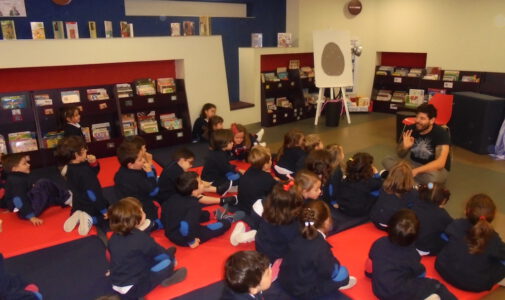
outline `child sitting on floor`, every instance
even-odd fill
[[[444,232],[448,225],[452,223],[453,219],[444,208],[445,205],[450,197],[450,192],[446,189],[442,183],[427,183],[429,184],[419,186],[419,198],[412,202],[410,207],[416,214],[420,222],[419,236],[415,245],[421,255],[437,255],[446,243]]]
[[[8,274],[5,269],[4,264],[4,258],[2,254],[0,254],[0,299],[11,300],[42,300],[43,298],[39,292],[39,288],[34,284],[29,284],[19,276]]]
[[[82,131],[80,123],[81,116],[80,115],[80,109],[76,106],[71,106],[67,107],[63,107],[61,111],[61,117],[63,125],[64,137],[73,136],[78,136],[84,139],[85,137]]]
[[[237,212],[232,215],[227,215],[225,211],[221,210],[216,211],[215,216],[218,221],[204,226],[199,224],[210,220],[210,212],[201,209],[198,199],[202,194],[204,187],[202,182],[197,173],[193,172],[184,172],[177,178],[176,187],[178,192],[162,204],[162,218],[165,230],[165,235],[174,243],[178,245],[194,248],[207,241],[223,234],[229,229],[232,223],[244,217],[243,212]]]
[[[406,161],[401,161],[391,169],[380,190],[378,199],[372,208],[370,215],[372,221],[376,227],[383,230],[387,230],[387,224],[392,215],[401,209],[411,207],[414,202],[418,200],[419,196],[418,192],[414,187],[415,182],[412,173],[412,168]]]
[[[310,200],[318,200],[321,195],[321,180],[317,174],[306,169],[302,169],[297,173],[294,181],[294,185],[295,189],[300,197],[306,202]]]
[[[204,133],[207,132],[208,128],[209,119],[216,115],[216,106],[211,103],[207,103],[203,105],[201,110],[200,115],[195,121],[193,126],[192,135],[192,143],[196,143],[204,140]]]
[[[157,178],[157,174],[153,160],[153,155],[147,151],[147,145],[145,139],[140,136],[136,135],[134,136],[130,136],[125,138],[123,142],[126,143],[131,143],[135,145],[141,152],[146,162],[146,163],[150,164],[155,175]]]
[[[231,128],[233,135],[233,142],[234,142],[231,152],[230,150],[232,160],[239,160],[243,161],[247,159],[249,153],[252,147],[259,144],[261,140],[264,133],[264,129],[262,129],[255,135],[249,134],[247,130],[243,125],[235,123],[231,123]],[[262,143],[263,147],[266,143]]]
[[[345,170],[344,154],[344,150],[342,146],[335,144],[331,144],[326,146],[326,150],[331,154],[331,174],[327,184],[323,187],[323,199],[329,203],[330,203],[332,208],[338,208],[337,201],[338,197],[340,194],[340,187],[343,179],[343,175]]]
[[[108,211],[110,226],[113,233],[108,243],[108,248],[110,252],[110,275],[113,290],[127,299],[136,299],[144,296],[160,284],[165,287],[179,282],[185,279],[187,271],[184,267],[173,272],[176,265],[175,254],[175,247],[166,250],[158,244],[146,233],[138,229],[143,226],[146,220],[146,216],[142,209],[141,203],[136,199],[131,197],[122,199],[110,207]]]
[[[195,154],[186,148],[179,148],[172,156],[172,162],[164,168],[158,180],[159,193],[157,197],[158,200],[161,204],[172,196],[177,193],[176,188],[176,181],[179,176],[185,172],[188,172],[193,165]],[[199,200],[200,203],[206,205],[218,204],[224,206],[229,204],[233,205],[237,205],[237,197],[233,196],[220,198],[203,195]],[[229,187],[229,183],[225,183],[225,184],[216,188],[207,182],[204,182],[204,192],[209,192],[221,194],[225,194]]]
[[[218,130],[223,129],[223,126],[224,120],[222,117],[215,115],[209,119],[209,123],[206,131],[204,132],[202,140],[205,141],[210,142],[214,131]]]
[[[4,167],[7,175],[7,179],[5,187],[5,201],[9,210],[16,213],[20,218],[28,220],[34,225],[38,226],[43,224],[43,220],[37,217],[48,207],[52,205],[57,205],[61,206],[72,205],[72,197],[68,190],[62,188],[55,183],[48,179],[40,179],[34,184],[30,177],[30,165],[27,160],[27,156],[21,153],[2,155],[2,164]]]
[[[369,153],[355,153],[355,155],[347,161],[346,173],[346,177],[342,182],[340,190],[341,192],[337,202],[340,211],[345,214],[352,217],[360,217],[369,215],[370,210],[374,204],[378,196],[380,187],[382,186],[382,180],[376,169],[373,165],[373,158]]]
[[[262,293],[270,288],[272,279],[272,271],[267,257],[255,251],[241,251],[232,255],[226,260],[225,267],[225,277],[226,285],[220,300],[227,300],[254,299],[259,300],[263,299]]]
[[[156,176],[152,168],[152,164],[147,163],[144,157],[144,153],[133,143],[124,142],[117,148],[117,156],[121,166],[114,177],[115,187],[116,192],[119,198],[132,197],[139,199],[148,218],[152,224],[152,231],[163,227],[158,216],[158,209],[154,202],[159,192]]]
[[[346,267],[341,265],[337,258],[332,253],[330,244],[326,240],[326,233],[330,231],[332,226],[332,221],[328,205],[324,202],[320,200],[311,200],[304,205],[300,216],[301,234],[289,245],[289,249],[280,266],[279,281],[282,287],[292,296],[302,300],[307,299],[319,299],[337,293],[338,290],[347,289],[353,287],[357,282],[356,278],[350,276]]]
[[[203,181],[212,182],[212,186],[219,187],[223,185],[228,185],[230,191],[232,186],[237,186],[239,179],[244,172],[233,165],[229,163],[229,157],[226,151],[230,151],[233,145],[233,135],[231,130],[223,129],[219,129],[212,134],[211,143],[211,151],[207,154],[201,176]]]
[[[374,294],[381,300],[396,299],[424,299],[428,300],[453,299],[457,299],[447,289],[446,287],[437,280],[425,277],[425,267],[420,263],[421,257],[414,247],[414,243],[418,235],[419,227],[419,222],[414,212],[407,209],[401,209],[394,214],[390,219],[388,223],[388,236],[380,238],[374,242],[370,250],[366,273],[372,277],[372,286]]]
[[[87,235],[93,225],[97,225],[101,227],[105,226],[104,218],[106,215],[108,204],[102,193],[102,189],[98,180],[97,175],[100,169],[99,163],[93,155],[88,155],[86,145],[83,139],[77,136],[70,136],[61,140],[58,145],[55,152],[55,156],[60,166],[66,166],[66,172],[64,176],[73,195],[72,214],[65,222],[63,227],[66,232],[71,232],[79,223],[78,232],[81,235]]]
[[[304,149],[305,141],[305,137],[304,133],[296,129],[292,129],[284,135],[284,140],[283,145],[280,149],[277,156],[277,163],[274,168],[277,173],[281,179],[293,178],[295,173],[299,170],[303,168],[306,153]]]
[[[496,214],[496,206],[494,202],[487,194],[477,194],[470,198],[465,207],[466,218],[453,221],[445,230],[448,237],[448,242],[437,256],[435,268],[445,280],[459,289],[476,292],[489,290],[497,283],[505,287],[505,244],[491,224]]]
[[[308,155],[311,151],[316,150],[320,150],[324,149],[324,145],[319,135],[317,134],[310,134],[305,137],[305,151]]]

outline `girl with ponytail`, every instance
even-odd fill
[[[292,296],[298,299],[320,299],[330,295],[335,294],[338,290],[350,288],[355,285],[357,281],[355,277],[350,276],[346,267],[342,266],[336,257],[332,253],[330,244],[326,240],[326,234],[331,231],[332,225],[332,221],[329,206],[324,202],[320,200],[309,200],[303,207],[300,217],[301,236],[298,236],[290,245],[289,250],[280,267],[279,280],[282,287]]]
[[[482,194],[477,194],[470,198],[466,205],[465,213],[467,219],[459,219],[450,224],[445,231],[448,237],[448,243],[438,255],[435,266],[444,279],[453,285],[461,289],[476,292],[484,291],[490,289],[497,283],[504,284],[505,274],[505,245],[493,228],[491,224],[495,216],[496,211],[496,207],[493,201],[488,195]]]

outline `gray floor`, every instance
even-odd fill
[[[283,135],[291,128],[296,128],[308,133],[319,133],[325,144],[336,143],[343,145],[347,158],[356,152],[364,151],[373,155],[377,168],[381,170],[380,162],[385,155],[394,154],[396,143],[395,137],[396,123],[395,115],[378,113],[364,113],[360,114],[351,114],[351,124],[347,124],[344,117],[340,121],[339,127],[326,127],[324,117],[319,122],[318,126],[314,125],[314,118],[274,127],[265,128],[265,134],[263,139],[272,152],[276,152],[282,144]],[[505,240],[505,161],[496,161],[485,155],[479,155],[458,147],[452,147],[453,156],[452,167],[446,187],[451,191],[451,198],[446,208],[453,217],[462,217],[465,203],[468,198],[477,193],[485,193],[491,196],[498,208],[498,213],[493,225]],[[485,299],[505,299],[505,289],[501,288]],[[260,124],[247,125],[248,130],[253,133],[261,128]]]

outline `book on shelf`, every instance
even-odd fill
[[[444,72],[443,79],[441,80],[446,81],[458,81],[460,72],[459,71],[447,70],[445,71]]]
[[[169,114],[161,114],[160,117],[160,122],[162,127],[168,130],[177,130],[182,129],[182,125],[183,125],[182,119],[176,117],[175,113],[171,113]]]
[[[370,98],[366,97],[359,97],[357,103],[358,106],[361,107],[367,107],[367,109],[370,105]]]
[[[252,33],[251,36],[251,47],[256,48],[262,48],[263,46],[263,34],[261,33]]]
[[[379,66],[379,67],[376,72],[376,75],[386,76],[387,75],[392,75],[390,74],[394,73],[394,67],[392,66]]]
[[[104,21],[104,26],[105,38],[112,38],[113,36],[113,30],[112,21]]]
[[[264,72],[265,81],[270,82],[277,82],[281,80],[276,76],[277,75],[273,72],[266,72],[265,74]]]
[[[109,122],[104,122],[102,123],[98,123],[92,124],[91,128],[92,138],[96,141],[100,141],[109,140],[110,138],[111,127]]]
[[[97,38],[97,34],[96,23],[95,21],[88,21],[88,27],[90,35],[90,38]]]
[[[91,141],[91,136],[90,127],[81,127],[81,132],[83,133],[85,142],[88,143],[92,142]]]
[[[7,151],[7,146],[4,136],[0,134],[0,153],[5,154],[9,153]]]
[[[72,90],[68,91],[61,91],[61,100],[63,104],[77,103],[80,102],[80,94],[79,90]]]
[[[33,39],[46,39],[45,32],[44,23],[42,22],[30,22],[31,30]]]
[[[285,67],[278,67],[277,70],[277,76],[279,79],[280,80],[287,80],[289,79],[288,76],[287,68]]]
[[[142,96],[150,95],[154,95],[156,94],[155,83],[153,79],[149,78],[145,78],[141,79],[138,79],[134,81],[134,83],[137,95]]]
[[[411,68],[407,75],[409,77],[413,77],[420,78],[422,75],[424,71],[422,68]]]
[[[430,101],[432,97],[436,94],[446,94],[448,90],[444,89],[428,88],[428,101]]]
[[[194,22],[190,21],[183,21],[183,35],[186,36],[190,36],[194,35]]]
[[[278,33],[277,38],[277,47],[285,48],[292,47],[292,34],[290,33]]]
[[[53,100],[52,100],[50,95],[48,94],[35,94],[34,97],[34,101],[36,106],[49,106],[53,105]]]
[[[203,36],[207,36],[211,35],[211,18],[207,16],[201,16],[203,17],[199,17],[199,35]]]
[[[157,89],[158,93],[164,94],[175,93],[176,91],[176,87],[174,78],[158,78],[157,81]]]
[[[64,132],[62,131],[50,131],[52,132],[47,132],[43,137],[43,144],[45,149],[55,148],[60,140],[63,138]]]
[[[118,98],[125,98],[132,97],[133,95],[133,91],[131,85],[128,83],[121,83],[115,85],[116,94]]]
[[[88,89],[86,90],[87,94],[87,99],[90,101],[97,101],[108,100],[109,98],[109,96],[107,90],[104,88],[99,88],[95,89]]]
[[[415,108],[424,103],[424,89],[409,89],[409,93],[405,100],[405,106],[408,107]]]
[[[64,25],[63,21],[52,21],[52,23],[53,35],[54,39],[65,39],[65,34]]]
[[[178,22],[174,23],[170,23],[171,35],[172,36],[181,36],[181,24]]]
[[[439,80],[440,78],[441,71],[440,67],[427,67],[426,70],[426,75],[423,76],[423,79],[428,80]]]
[[[38,148],[35,132],[26,131],[19,132],[9,133],[8,136],[9,143],[12,153],[18,153],[23,152],[34,151],[38,150]]]
[[[289,60],[289,62],[288,69],[292,70],[296,70],[300,69],[300,60],[296,59],[297,60]]]
[[[123,136],[133,136],[138,134],[137,125],[135,117],[136,116],[132,113],[128,114],[123,114],[121,119],[122,123],[123,132]]]
[[[125,21],[120,21],[120,28],[121,36],[122,38],[126,38],[133,37],[133,26],[132,24]]]
[[[408,95],[409,94],[405,91],[394,91],[391,100],[391,102],[403,103]]]
[[[392,97],[392,91],[390,90],[379,90],[376,96],[375,100],[380,101],[390,101]]]
[[[399,76],[404,77],[408,75],[409,71],[409,69],[407,68],[397,67],[399,68],[396,68],[394,72],[390,75],[395,76]]]
[[[277,107],[275,103],[275,98],[266,98],[265,101],[266,106],[268,111],[268,113],[270,113],[275,110],[277,110]]]
[[[77,22],[65,22],[66,27],[66,31],[67,39],[79,39],[78,24]]]
[[[464,75],[461,77],[461,81],[464,82],[469,82],[478,83],[480,82],[480,78],[475,74],[473,75]]]
[[[304,66],[300,68],[300,77],[303,78],[313,78],[315,75],[313,68],[309,66]]]
[[[288,108],[292,108],[292,103],[285,97],[278,97],[280,98],[276,98],[276,106],[279,107]]]
[[[134,37],[134,28],[133,23],[128,23],[129,30],[130,36],[128,37]]]
[[[151,111],[147,113],[145,112],[138,112],[137,114],[138,126],[141,131],[145,133],[155,133],[159,132],[158,124],[156,120],[156,113],[155,111]]]
[[[0,99],[1,105],[2,103],[2,108],[5,110],[19,109],[26,108],[27,104],[27,100],[25,96],[26,95],[10,95],[8,96],[2,96]]]
[[[0,23],[2,31],[2,36],[4,40],[13,40],[17,39],[16,35],[15,24],[13,20],[2,20]]]

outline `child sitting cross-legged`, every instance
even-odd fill
[[[176,264],[175,255],[176,247],[165,249],[158,244],[145,232],[141,231],[139,227],[145,227],[146,216],[139,201],[132,197],[124,198],[110,206],[108,214],[111,229],[113,233],[108,243],[108,248],[110,252],[110,275],[113,290],[122,295],[122,299],[137,299],[144,296],[160,284],[165,287],[179,282],[185,279],[187,271],[184,267],[174,271]]]
[[[204,187],[203,183],[196,172],[184,172],[177,178],[176,185],[177,193],[163,203],[162,208],[162,218],[165,230],[165,235],[174,243],[181,246],[187,246],[195,248],[212,238],[222,235],[229,229],[232,223],[244,217],[243,212],[237,212],[233,215],[229,215],[223,210],[218,210],[215,214],[217,221],[202,227],[201,223],[206,222],[210,220],[210,212],[201,209],[198,199],[202,194]]]
[[[46,179],[41,179],[34,183],[30,177],[30,165],[25,154],[19,153],[7,154],[2,157],[2,164],[7,175],[7,179],[5,187],[5,201],[9,210],[17,213],[20,218],[28,220],[34,225],[41,225],[44,221],[38,217],[48,206],[55,205],[65,206],[72,204],[72,197],[68,190],[62,188],[50,180]]]

